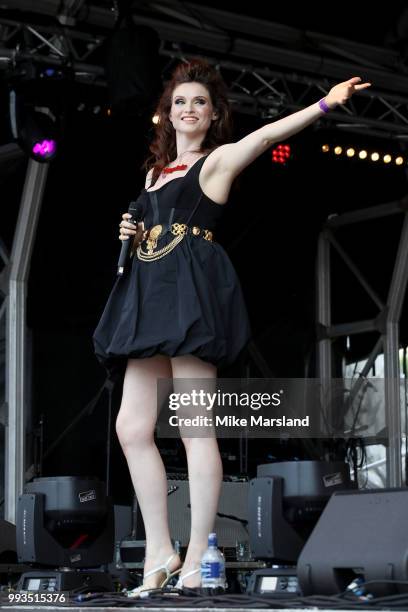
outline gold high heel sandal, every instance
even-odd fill
[[[165,563],[152,569],[144,575],[144,580],[150,576],[160,572],[167,574],[165,578],[157,587],[149,587],[143,584],[140,586],[133,589],[127,593],[127,597],[136,597],[141,596],[142,592],[144,595],[142,596],[147,596],[149,591],[164,588],[168,583],[172,577],[177,575],[181,572],[181,567],[175,570],[170,571],[169,566],[170,562],[177,556],[177,553],[173,553],[167,560]]]

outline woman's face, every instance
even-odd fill
[[[217,114],[214,110],[211,100],[209,92],[205,86],[196,82],[187,82],[179,85],[173,90],[171,112],[170,110],[169,119],[173,125],[174,129],[179,132],[189,134],[206,133],[210,126],[212,121],[217,118]]]

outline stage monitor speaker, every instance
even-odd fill
[[[300,586],[304,595],[330,595],[343,592],[356,577],[361,577],[364,582],[375,581],[367,587],[367,592],[380,596],[401,592],[408,592],[408,489],[386,489],[384,490],[336,493],[332,496],[299,557],[297,569]],[[391,581],[403,581],[400,584]]]
[[[249,543],[249,536],[246,528],[248,519],[248,491],[249,483],[245,480],[223,480],[220,498],[214,529],[217,534],[219,547],[228,548],[233,548]],[[168,479],[168,500],[170,533],[173,540],[178,540],[182,546],[187,546],[190,538],[191,516],[190,510],[189,483],[187,479]]]

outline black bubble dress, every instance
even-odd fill
[[[158,354],[170,356],[194,355],[217,366],[226,366],[234,362],[246,345],[250,337],[250,327],[239,280],[227,254],[219,244],[188,233],[173,250],[160,259],[146,262],[133,255],[123,276],[117,278],[93,337],[96,355],[111,375],[123,372],[128,358],[145,358]],[[207,155],[194,162],[185,176],[174,178],[160,188],[147,191],[143,189],[137,201],[142,206],[145,229],[162,223],[165,231],[173,223],[185,223],[215,232],[224,207],[210,200],[202,191],[199,184],[199,173]],[[160,236],[157,243],[157,251],[174,239],[174,235],[168,231]]]

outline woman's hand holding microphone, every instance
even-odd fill
[[[128,213],[124,213],[122,216],[123,221],[119,224],[120,230],[119,239],[123,241],[124,240],[128,240],[131,236],[135,236],[133,248],[138,245],[141,241],[144,230],[144,223],[140,222],[136,225],[129,220],[133,217]]]

